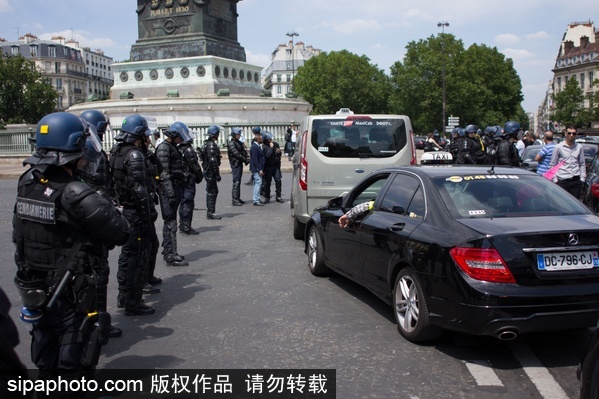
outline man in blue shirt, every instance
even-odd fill
[[[543,140],[544,146],[535,157],[535,161],[538,161],[537,168],[537,173],[542,175],[549,170],[549,165],[552,157],[555,144],[553,141],[553,134],[550,130],[544,133]]]
[[[262,181],[262,177],[264,174],[265,156],[261,146],[262,140],[261,127],[254,127],[252,130],[254,134],[254,139],[250,148],[250,168],[253,178],[253,206],[262,206],[265,204],[260,201],[260,192]]]

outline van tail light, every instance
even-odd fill
[[[515,283],[514,278],[501,257],[495,249],[487,249],[463,247],[455,247],[450,250],[450,255],[461,270],[474,279],[484,281],[498,283]]]
[[[594,197],[599,197],[599,183],[593,183],[591,186],[591,192]]]
[[[409,135],[408,135],[410,142],[411,153],[412,155],[410,162],[411,165],[416,165],[417,163],[417,159],[416,150],[413,133],[411,130]]]
[[[301,150],[300,154],[299,177],[299,186],[302,191],[307,191],[307,181],[308,163],[306,157],[306,152],[307,140],[308,132],[304,132],[302,136]]]

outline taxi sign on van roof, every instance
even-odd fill
[[[336,115],[352,115],[355,113],[348,108],[340,108],[336,113]]]

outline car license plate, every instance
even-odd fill
[[[599,257],[597,251],[584,251],[580,252],[569,252],[553,253],[537,254],[538,270],[553,271],[585,269],[589,269],[599,267]]]

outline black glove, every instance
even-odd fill
[[[221,176],[219,175],[218,174],[215,178],[217,182],[220,182],[221,180]]]

